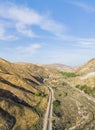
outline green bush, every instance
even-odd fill
[[[40,97],[44,97],[46,95],[44,93],[36,92],[35,95]]]
[[[59,100],[55,100],[54,102],[53,100],[53,106],[57,107],[61,105],[61,102]]]

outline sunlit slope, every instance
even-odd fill
[[[45,76],[43,73],[43,68],[32,64],[17,64],[11,63],[3,59],[0,59],[0,130],[12,130],[10,129],[17,130],[33,130],[39,127],[42,127],[38,123],[41,119],[46,108],[48,96],[48,90],[43,84],[43,75]]]
[[[78,76],[76,76],[76,77],[71,79],[71,81],[75,87],[76,87],[88,94],[94,97],[95,97],[95,59],[92,59],[83,65],[79,67],[75,68],[75,71]]]
[[[95,70],[95,58],[92,59],[83,65],[79,67],[75,68],[76,72],[80,74],[86,74],[92,72],[94,72]]]

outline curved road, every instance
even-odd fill
[[[53,111],[52,113],[53,109],[53,105],[54,95],[52,88],[50,86],[46,85],[48,87],[50,95],[49,98],[47,107],[46,112],[44,117],[43,126],[43,130],[52,130],[52,115]]]

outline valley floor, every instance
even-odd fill
[[[80,90],[76,88],[69,82],[65,80],[65,83],[62,78],[61,82],[57,81],[56,83],[52,81],[52,87],[55,95],[55,100],[61,101],[59,106],[53,105],[53,120],[52,118],[53,126],[53,130],[95,130],[95,99],[87,94],[86,94]]]

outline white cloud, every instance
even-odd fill
[[[93,48],[95,48],[95,39],[93,38],[76,38],[74,41],[73,45],[78,47],[81,48],[87,49],[88,47],[88,49]]]
[[[30,44],[27,46],[19,46],[14,49],[14,51],[18,57],[23,58],[21,57],[25,58],[29,57],[27,58],[32,57],[36,52],[37,54],[38,49],[42,48],[41,47],[41,45],[39,44]]]
[[[57,22],[51,18],[47,15],[42,15],[35,11],[27,7],[19,7],[15,5],[0,5],[0,17],[10,21],[11,24],[12,22],[12,26],[15,27],[16,31],[22,34],[23,35],[25,35],[32,38],[37,36],[36,32],[33,32],[32,27],[32,26],[36,25],[37,26],[41,29],[45,31],[47,31],[52,34],[59,37],[59,36],[63,34],[66,29],[65,25],[62,24]]]
[[[95,12],[95,8],[92,6],[82,2],[77,1],[79,2],[70,2],[73,4],[79,7],[88,12]]]
[[[6,34],[6,30],[3,24],[0,24],[0,40],[10,41],[11,40],[16,40],[18,38],[16,36],[12,35]]]
[[[95,39],[92,39],[88,38],[90,39],[86,38],[88,39],[80,39],[80,43],[83,45],[95,45]]]
[[[17,25],[16,23],[16,28],[18,32],[23,34],[26,35],[31,38],[36,37],[36,36],[32,30],[28,29],[27,28],[25,25],[18,23]]]
[[[25,62],[29,62],[33,61],[33,57],[35,59],[34,57],[37,55],[39,55],[39,52],[42,47],[42,43],[29,43],[31,44],[21,45],[20,47],[20,45],[12,47],[8,47],[0,48],[0,53],[1,57],[6,59],[10,61],[16,62],[20,61],[21,63],[21,61]]]
[[[58,23],[53,20],[47,18],[43,18],[45,19],[41,22],[40,27],[45,30],[49,31],[57,36],[64,34],[63,33],[66,29],[65,24],[63,27],[63,25]]]

